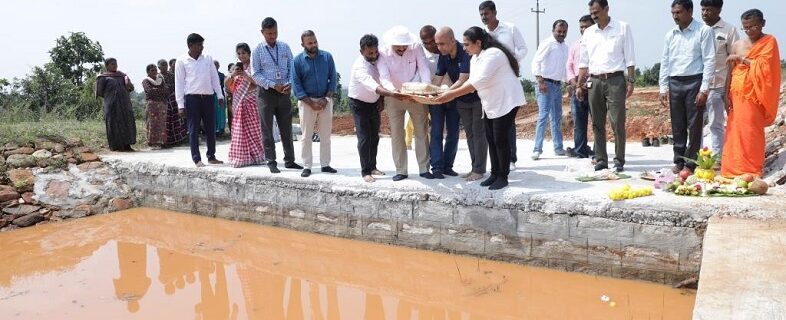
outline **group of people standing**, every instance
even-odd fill
[[[701,0],[702,23],[693,19],[693,2],[689,0],[674,0],[671,7],[671,13],[677,26],[666,33],[660,71],[660,102],[670,109],[672,129],[674,140],[674,174],[684,169],[694,170],[696,165],[689,160],[696,159],[703,142],[702,135],[706,117],[709,122],[713,151],[721,156],[721,175],[731,178],[746,173],[760,176],[763,170],[765,151],[764,128],[773,122],[777,111],[781,77],[780,57],[777,42],[773,36],[764,34],[763,29],[766,22],[761,11],[756,9],[748,10],[741,15],[742,31],[747,35],[747,39],[740,39],[734,26],[722,20],[720,16],[723,5],[723,0]]]
[[[479,7],[481,18],[488,28],[473,27],[463,32],[463,43],[457,41],[453,30],[448,27],[438,29],[428,24],[420,30],[420,42],[403,26],[394,27],[384,34],[382,48],[377,37],[371,34],[364,35],[360,40],[360,55],[353,64],[349,85],[349,105],[355,121],[362,176],[366,182],[375,182],[374,176],[385,175],[375,166],[379,140],[380,112],[385,111],[389,117],[393,159],[396,171],[392,181],[398,181],[408,178],[408,172],[404,120],[407,112],[414,128],[415,149],[420,177],[427,179],[443,179],[447,176],[459,176],[453,168],[458,146],[459,122],[463,122],[472,163],[472,170],[461,177],[469,181],[479,180],[485,176],[487,157],[491,159],[491,175],[479,184],[494,191],[508,186],[508,176],[515,161],[515,116],[519,107],[525,104],[525,98],[519,79],[519,61],[527,52],[521,33],[513,25],[496,20],[496,5],[491,1],[484,1]],[[402,85],[411,82],[420,82],[450,88],[434,99],[434,104],[427,107],[401,93]]]
[[[762,32],[765,22],[762,11],[754,9],[742,13],[741,22],[748,39],[739,39],[735,27],[720,19],[723,0],[701,0],[703,23],[693,19],[693,0],[673,0],[671,14],[677,26],[666,33],[659,78],[660,102],[669,109],[674,143],[673,173],[678,173],[684,169],[695,170],[698,153],[703,144],[703,129],[708,122],[712,150],[721,156],[721,174],[728,177],[749,173],[758,176],[762,173],[764,157],[764,128],[774,121],[780,85],[780,59],[775,38]],[[559,19],[553,23],[553,36],[540,44],[532,64],[533,74],[537,79],[536,91],[539,111],[533,160],[537,160],[542,152],[543,136],[550,117],[555,154],[587,158],[592,157],[596,170],[608,169],[610,164],[606,148],[606,121],[607,115],[614,134],[615,144],[614,168],[618,173],[625,170],[625,100],[631,96],[635,81],[635,60],[633,36],[629,24],[609,17],[608,0],[593,0],[589,2],[590,14],[578,20],[582,37],[569,48],[564,42],[569,23]],[[562,83],[567,81],[574,123],[574,148],[563,149],[560,123],[562,116]],[[595,148],[589,148],[587,141],[587,121],[591,117]]]
[[[472,27],[463,32],[463,41],[458,41],[452,28],[427,25],[420,29],[419,40],[402,25],[385,32],[382,46],[378,38],[370,33],[359,39],[360,55],[353,64],[348,87],[349,106],[355,123],[362,178],[369,183],[385,173],[378,169],[376,161],[382,110],[389,116],[393,160],[396,170],[393,182],[408,178],[405,120],[407,113],[413,125],[419,177],[436,180],[459,175],[452,167],[457,153],[460,121],[465,131],[473,169],[461,177],[471,182],[485,178],[488,156],[491,162],[491,174],[479,184],[495,191],[508,186],[508,176],[516,162],[515,115],[526,102],[520,82],[520,63],[528,51],[520,31],[512,24],[498,20],[495,2],[483,1],[478,9],[485,28]],[[312,175],[312,134],[320,134],[320,172],[337,173],[330,165],[333,98],[337,85],[337,73],[331,53],[319,49],[315,33],[309,29],[301,34],[302,52],[295,57],[287,43],[278,40],[277,22],[271,17],[263,19],[261,29],[264,40],[253,48],[242,42],[235,47],[239,62],[229,67],[230,73],[224,80],[212,58],[202,53],[204,38],[195,33],[187,37],[188,53],[173,61],[147,66],[148,76],[143,82],[148,102],[148,128],[151,144],[166,146],[183,137],[182,118],[187,119],[192,159],[198,167],[204,166],[199,149],[199,132],[205,131],[208,164],[222,164],[215,156],[217,121],[225,104],[225,84],[232,138],[228,161],[236,167],[266,163],[271,173],[279,173],[275,147],[274,126],[278,123],[284,154],[284,168],[300,170],[303,177]],[[674,171],[693,166],[684,160],[695,159],[701,144],[701,129],[707,104],[713,137],[713,148],[721,153],[725,110],[730,114],[722,162],[724,175],[760,174],[763,161],[763,128],[773,120],[780,80],[780,67],[776,39],[762,33],[765,21],[761,12],[754,9],[742,14],[743,29],[750,39],[738,41],[734,27],[719,19],[723,0],[701,0],[703,24],[692,19],[692,0],[674,0],[671,12],[678,27],[667,32],[660,72],[661,101],[670,107],[674,140]],[[633,36],[629,24],[610,18],[608,0],[590,0],[589,13],[578,20],[582,38],[570,46],[565,44],[569,23],[561,19],[552,24],[553,36],[540,43],[532,63],[539,112],[532,160],[539,159],[550,117],[555,154],[592,159],[596,171],[610,168],[606,145],[606,120],[610,121],[615,140],[614,169],[623,172],[625,163],[625,100],[634,92],[635,64]],[[108,59],[107,72],[99,77],[97,93],[104,98],[110,148],[116,150],[130,149],[135,127],[109,125],[130,117],[118,108],[106,107],[134,88],[126,76],[116,70],[116,61]],[[426,106],[401,93],[403,83],[418,82],[449,88]],[[574,148],[563,148],[561,129],[563,84],[569,93],[574,124]],[[302,166],[295,162],[290,95],[297,97],[303,135]],[[590,118],[594,137],[594,148],[589,148],[587,134]]]
[[[485,176],[487,155],[491,158],[491,173],[481,184],[494,191],[508,186],[508,176],[517,161],[515,118],[518,109],[526,103],[520,83],[520,61],[527,55],[527,47],[520,32],[513,24],[498,20],[496,6],[491,0],[479,4],[479,13],[485,28],[473,27],[463,32],[463,45],[456,40],[451,28],[422,27],[419,44],[401,26],[386,32],[384,47],[379,51],[377,38],[372,35],[364,36],[360,42],[361,55],[354,65],[349,89],[350,106],[355,116],[363,176],[366,181],[374,182],[374,175],[381,173],[375,166],[379,112],[386,109],[390,119],[393,154],[397,171],[393,181],[407,178],[406,155],[403,139],[403,112],[408,112],[413,122],[420,176],[427,179],[459,175],[453,169],[458,139],[459,121],[463,122],[472,163],[472,171],[463,176],[469,181],[479,180]],[[553,23],[553,36],[540,44],[532,65],[532,72],[539,82],[536,90],[539,112],[532,160],[540,159],[547,122],[550,116],[555,154],[584,158],[594,157],[596,170],[607,169],[609,163],[605,145],[606,117],[609,113],[617,144],[614,162],[617,171],[623,171],[625,148],[625,98],[632,94],[635,65],[632,35],[627,23],[610,20],[607,1],[595,0],[589,2],[590,14],[581,18],[579,22],[584,39],[569,47],[564,43],[569,25],[562,19]],[[428,119],[424,107],[396,93],[403,82],[428,82],[438,86],[447,84],[450,89],[435,99],[437,104],[428,107],[432,135],[427,135]],[[563,84],[567,84],[570,91],[575,124],[574,148],[563,149],[561,130]],[[590,113],[596,138],[594,152],[587,144],[587,124]],[[587,84],[590,77],[597,80],[593,89]],[[626,69],[629,75],[628,81],[623,75]],[[429,62],[434,66],[427,74]],[[443,146],[443,129],[447,133]],[[427,168],[430,156],[431,171]],[[375,112],[370,104],[377,105]]]
[[[315,131],[320,135],[320,171],[327,173],[338,172],[330,166],[333,96],[337,86],[337,75],[334,62],[330,53],[319,49],[315,33],[309,30],[302,33],[301,41],[304,51],[295,58],[288,44],[278,40],[278,27],[275,19],[268,17],[262,21],[261,32],[265,40],[252,49],[247,43],[240,43],[235,47],[238,61],[229,68],[231,74],[223,80],[213,67],[212,57],[202,53],[204,46],[204,38],[197,34],[190,34],[187,39],[188,53],[177,60],[175,76],[176,95],[181,112],[187,115],[192,159],[198,168],[204,166],[199,149],[199,126],[205,130],[208,164],[222,164],[215,156],[216,111],[225,106],[224,86],[231,102],[227,108],[230,112],[231,141],[228,162],[235,167],[262,164],[266,164],[271,173],[279,173],[275,146],[276,138],[273,127],[278,127],[284,152],[284,168],[302,170],[301,177],[311,176],[313,158],[311,148],[311,138]],[[304,167],[295,162],[292,128],[292,108],[290,97],[293,93],[297,97],[304,137],[302,151]]]
[[[147,76],[142,82],[147,104],[146,129],[148,136],[148,144],[157,147],[169,147],[180,144],[186,137],[186,130],[185,121],[179,116],[175,95],[175,77],[172,71],[175,64],[175,59],[168,61],[161,59],[157,65],[150,64],[146,68]],[[113,151],[133,151],[131,146],[136,143],[136,128],[134,114],[131,104],[130,94],[134,89],[133,84],[125,73],[118,71],[118,64],[115,58],[105,59],[105,67],[106,71],[97,77],[96,90],[96,96],[103,98],[103,108],[109,148]]]

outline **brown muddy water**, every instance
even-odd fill
[[[135,209],[58,224],[45,225],[0,234],[0,319],[423,319],[690,319],[696,292],[673,289],[661,285],[527,267],[472,258],[323,236],[240,222],[228,221],[153,209]]]

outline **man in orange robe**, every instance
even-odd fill
[[[725,143],[723,149],[721,174],[725,177],[734,177],[747,173],[761,177],[765,153],[765,138],[764,129],[773,123],[777,113],[781,81],[780,55],[776,39],[771,35],[764,34],[762,29],[766,25],[761,10],[753,9],[742,14],[742,28],[749,38],[737,42],[734,46],[734,54],[730,55],[727,61],[730,65],[729,86],[728,119]]]

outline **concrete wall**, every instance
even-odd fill
[[[225,174],[215,171],[187,169],[149,164],[113,161],[108,164],[117,171],[134,191],[140,205],[228,219],[245,221],[337,236],[426,249],[473,255],[493,259],[569,271],[673,284],[699,275],[705,216],[695,217],[668,206],[630,206],[587,203],[581,200],[565,198],[558,200],[544,196],[522,196],[511,202],[487,201],[470,201],[421,192],[402,192],[342,187],[300,179],[277,179]]]

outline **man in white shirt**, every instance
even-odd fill
[[[380,54],[381,59],[378,65],[381,86],[390,91],[399,91],[403,83],[412,82],[431,83],[431,73],[422,48],[416,41],[415,37],[404,26],[397,26],[385,33],[386,46]],[[386,110],[389,117],[393,158],[396,169],[396,174],[393,178],[394,182],[408,178],[407,162],[407,154],[405,142],[404,115],[408,113],[413,122],[415,138],[415,150],[421,177],[428,179],[433,179],[433,175],[429,171],[429,154],[428,150],[429,140],[427,133],[428,125],[428,109],[423,105],[404,98],[389,97],[385,99]]]
[[[434,75],[437,69],[437,64],[440,52],[436,44],[435,36],[437,31],[435,27],[431,25],[425,25],[420,30],[419,35],[426,60],[428,61],[430,73]]]
[[[384,108],[384,101],[380,96],[385,96],[403,98],[403,95],[386,90],[379,82],[378,60],[379,56],[377,36],[366,34],[360,40],[360,55],[353,64],[348,87],[349,107],[352,112],[355,125],[358,142],[357,146],[361,164],[361,173],[365,182],[375,182],[373,175],[384,175],[376,166],[376,159],[379,139],[380,113]]]
[[[520,65],[524,59],[528,51],[525,41],[520,31],[514,24],[498,20],[496,6],[493,1],[483,1],[479,6],[479,11],[482,23],[486,26],[486,31],[494,38],[505,46],[516,58]],[[511,152],[511,162],[510,169],[515,170],[517,159],[516,134],[515,120],[510,132],[509,137]]]
[[[710,83],[706,107],[706,117],[708,121],[709,130],[711,137],[711,148],[713,152],[721,156],[725,136],[726,118],[726,83],[728,68],[726,61],[729,55],[732,54],[732,44],[740,39],[735,27],[721,19],[720,15],[723,4],[723,0],[702,0],[700,4],[701,8],[702,18],[706,25],[711,27],[714,32],[714,39],[716,51],[715,58],[715,73]]]
[[[566,155],[563,146],[563,139],[561,130],[562,108],[562,84],[566,77],[566,71],[565,67],[570,49],[564,41],[568,30],[568,23],[562,19],[554,22],[552,31],[553,35],[540,44],[532,63],[533,74],[537,80],[536,94],[539,113],[536,128],[536,134],[535,145],[532,156],[532,160],[538,160],[543,151],[543,143],[547,122],[551,119],[551,130],[555,154],[559,156]]]
[[[203,167],[199,149],[199,135],[200,127],[204,129],[206,137],[208,164],[222,164],[223,162],[216,159],[215,154],[215,124],[216,110],[213,99],[213,94],[217,96],[220,106],[224,106],[224,99],[217,72],[214,65],[214,60],[206,54],[202,54],[204,38],[193,32],[187,37],[188,53],[178,58],[175,65],[175,90],[177,102],[181,116],[186,112],[190,147],[192,159],[197,167]]]
[[[630,27],[627,23],[614,19],[609,16],[608,0],[591,0],[589,4],[590,8],[590,14],[596,24],[586,29],[582,39],[579,66],[579,83],[576,95],[582,99],[586,99],[585,95],[588,91],[594,136],[595,162],[595,170],[608,169],[608,156],[606,146],[606,119],[608,114],[614,135],[615,143],[615,151],[614,166],[617,172],[624,171],[626,138],[625,125],[626,114],[625,105],[625,100],[632,95],[635,81],[635,59],[633,37]],[[628,73],[628,79],[623,75],[626,68]]]

